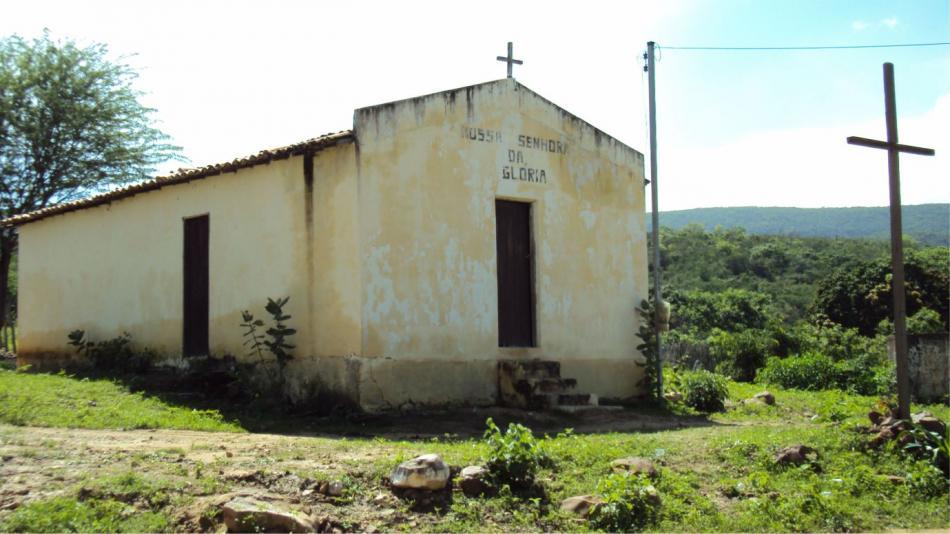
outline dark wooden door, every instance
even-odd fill
[[[499,347],[535,347],[535,332],[532,246],[530,218],[531,212],[530,204],[496,199],[496,232],[498,289]]]
[[[183,284],[184,288],[183,305],[183,355],[188,356],[207,355],[209,350],[209,219],[206,215],[184,220]]]

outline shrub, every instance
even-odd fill
[[[809,352],[801,355],[784,358],[769,358],[765,366],[758,372],[758,381],[790,388],[805,390],[817,390],[832,389],[836,387],[837,382],[835,362],[823,354],[813,352]]]
[[[945,331],[944,323],[939,313],[928,308],[921,308],[918,312],[908,317],[906,321],[907,332],[911,334],[918,334],[941,333]]]
[[[704,412],[722,411],[724,407],[724,402],[728,397],[726,378],[719,374],[703,370],[687,371],[678,374],[678,386],[683,397],[683,402],[688,406]]]
[[[751,382],[755,377],[757,370],[764,365],[767,357],[776,347],[776,342],[767,332],[759,330],[745,330],[738,332],[731,332],[715,329],[712,334],[707,340],[711,354],[717,362],[716,371],[727,375],[737,381]]]
[[[486,421],[487,428],[484,435],[485,440],[490,449],[487,465],[493,479],[498,486],[506,484],[515,489],[526,489],[533,485],[538,470],[549,461],[548,457],[541,447],[539,442],[533,435],[530,429],[517,423],[510,423],[503,434],[491,418]]]
[[[598,483],[598,489],[603,501],[591,510],[590,521],[594,527],[610,532],[623,532],[640,531],[650,525],[655,524],[659,516],[660,499],[656,490],[643,475],[633,475],[626,473],[609,475]]]
[[[886,335],[879,335],[872,337],[867,337],[861,334],[857,328],[847,328],[826,320],[814,325],[802,324],[797,329],[800,339],[800,350],[792,353],[811,352],[819,352],[828,356],[837,361],[870,355],[880,362],[886,361],[887,351],[887,340]]]
[[[154,352],[147,349],[135,352],[131,347],[131,335],[126,332],[119,336],[103,341],[95,342],[88,339],[85,330],[73,330],[68,335],[68,344],[76,348],[76,353],[85,356],[96,370],[133,373],[149,371],[157,356]]]
[[[837,388],[861,395],[885,395],[893,391],[896,383],[896,377],[893,366],[889,363],[883,364],[879,363],[878,357],[868,354],[850,359],[836,362],[837,374]]]
[[[816,390],[839,389],[865,395],[883,394],[890,390],[891,380],[891,369],[887,366],[877,365],[876,357],[867,355],[837,362],[822,353],[808,352],[800,355],[783,358],[771,357],[759,372],[757,378],[758,382],[777,385],[786,388],[805,390]]]
[[[950,489],[950,480],[945,473],[928,461],[923,460],[919,461],[908,461],[906,468],[906,474],[905,478],[908,488],[912,493],[925,497],[932,497],[945,496]]]
[[[640,320],[640,324],[637,334],[641,341],[636,348],[644,357],[646,361],[636,364],[644,369],[642,378],[637,385],[652,398],[657,399],[657,359],[656,348],[657,330],[655,322],[655,306],[651,296],[650,300],[644,299],[636,310]]]
[[[942,433],[929,430],[917,424],[913,424],[911,428],[902,433],[900,442],[904,443],[902,450],[903,454],[915,459],[928,461],[937,469],[950,477],[950,438],[945,425]]]

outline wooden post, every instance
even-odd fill
[[[899,154],[898,150],[888,149],[888,164],[891,226],[890,230],[892,265],[892,293],[895,336],[898,403],[899,418],[906,419],[910,418],[910,395],[906,329],[906,304],[904,266],[902,244],[902,227],[899,164]],[[887,143],[890,145],[898,143],[893,64],[885,62],[884,71],[885,111]]]
[[[874,148],[886,149],[888,153],[888,165],[890,198],[892,274],[892,289],[895,338],[898,404],[898,414],[901,419],[910,419],[910,395],[906,327],[906,304],[902,242],[902,227],[899,166],[899,153],[904,152],[922,155],[934,155],[934,150],[899,144],[898,139],[896,103],[893,63],[884,63],[883,68],[884,76],[885,110],[887,140],[883,142],[859,137],[847,137],[847,143]]]

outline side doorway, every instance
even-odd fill
[[[203,215],[184,219],[183,282],[183,341],[182,352],[185,357],[205,355],[209,355],[209,215]]]

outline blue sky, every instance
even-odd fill
[[[950,90],[950,47],[804,51],[664,51],[660,69],[666,101],[684,105],[667,107],[667,121],[683,125],[679,135],[686,140],[700,132],[684,125],[695,122],[715,122],[725,112],[732,117],[719,131],[726,136],[745,133],[765,127],[802,127],[872,118],[883,106],[881,64],[886,61],[894,62],[898,79],[898,108],[900,113],[915,114],[927,111],[938,98]],[[808,46],[821,45],[838,46],[950,41],[950,17],[947,0],[895,2],[797,1],[793,2],[759,1],[704,2],[695,4],[687,17],[675,17],[656,39],[661,46]],[[695,98],[701,89],[702,99]]]
[[[106,44],[141,72],[139,83],[162,125],[196,166],[216,162],[350,127],[354,108],[505,77],[505,66],[494,59],[514,40],[516,56],[526,62],[514,72],[520,82],[646,154],[646,80],[640,57],[649,39],[661,46],[657,69],[661,209],[745,205],[817,207],[887,204],[886,160],[882,152],[845,145],[845,136],[884,137],[881,63],[895,62],[901,141],[936,148],[936,158],[902,157],[904,203],[950,202],[950,47],[804,52],[705,52],[662,49],[666,46],[815,46],[950,41],[950,1],[833,1],[739,0],[652,2],[516,2],[485,0],[475,3],[423,1],[385,2],[223,1],[140,3],[99,0],[86,2],[36,0],[5,5],[0,34],[35,36],[48,27],[53,35]]]

